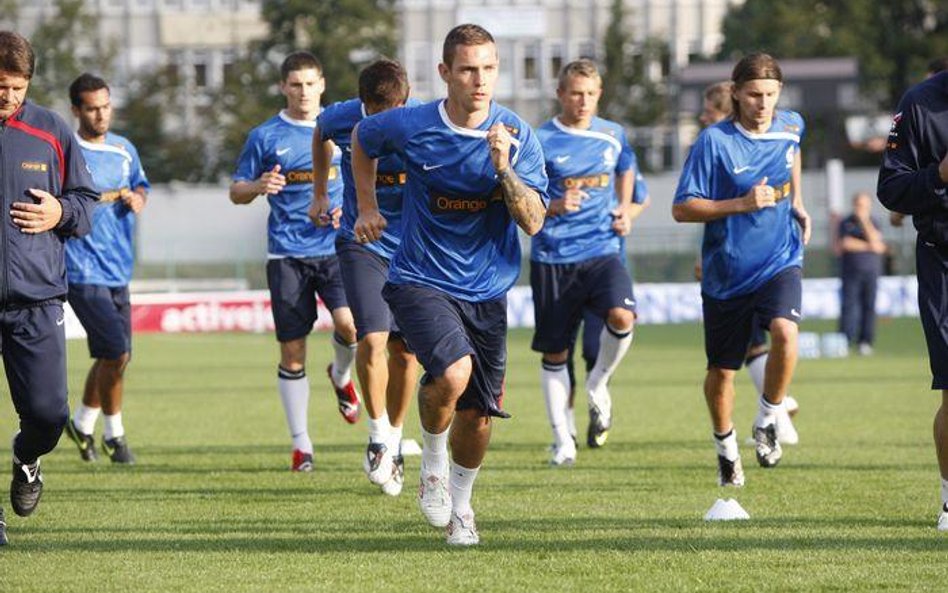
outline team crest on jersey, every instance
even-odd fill
[[[792,168],[795,160],[796,151],[794,146],[790,146],[787,151],[785,157],[786,155],[786,168]]]
[[[515,137],[519,135],[519,128],[513,126],[508,124],[504,124],[504,126],[510,135]]]
[[[617,156],[616,151],[614,147],[610,146],[603,151],[603,164],[606,168],[611,169],[615,167],[617,162]]]
[[[789,124],[785,126],[785,131],[792,133],[799,133],[800,129],[800,126],[793,124]]]

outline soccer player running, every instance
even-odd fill
[[[347,299],[353,311],[357,334],[356,366],[368,415],[369,440],[363,466],[370,482],[379,485],[384,493],[394,496],[400,494],[404,480],[404,462],[400,450],[404,420],[417,379],[417,361],[407,347],[382,295],[391,260],[401,240],[402,191],[406,181],[405,167],[400,157],[393,154],[379,160],[375,182],[379,211],[389,224],[379,241],[367,244],[356,241],[353,229],[358,212],[357,200],[351,165],[351,131],[364,117],[405,105],[409,92],[407,74],[399,62],[383,59],[370,64],[359,75],[359,98],[332,105],[320,113],[313,136],[314,172],[314,196],[309,215],[316,225],[325,226],[331,222],[328,176],[333,143],[341,149],[344,190],[342,215],[336,241],[336,248]]]
[[[533,131],[519,116],[491,101],[499,69],[498,50],[489,31],[469,23],[453,28],[445,39],[439,73],[447,88],[447,98],[418,106],[384,112],[362,120],[353,133],[353,173],[358,193],[359,215],[354,228],[356,239],[367,244],[382,239],[387,222],[379,211],[375,194],[376,169],[374,159],[397,152],[405,161],[407,173],[402,215],[402,242],[393,257],[383,294],[405,339],[426,371],[418,394],[423,443],[419,505],[431,525],[445,527],[448,545],[473,545],[479,542],[471,502],[472,489],[490,440],[492,417],[509,417],[501,408],[506,359],[506,294],[520,272],[518,226],[531,235],[539,232],[545,218],[547,182],[540,145]],[[451,462],[447,459],[450,438]]]
[[[259,196],[266,196],[269,202],[267,276],[280,354],[278,386],[293,444],[291,470],[306,472],[313,471],[313,447],[308,428],[309,384],[305,369],[307,336],[317,318],[317,292],[331,313],[335,331],[332,338],[335,356],[328,368],[329,377],[336,395],[340,412],[348,423],[356,423],[360,412],[360,401],[351,379],[356,333],[351,313],[346,301],[334,244],[341,204],[342,184],[338,169],[339,155],[335,153],[329,175],[332,225],[316,227],[308,217],[313,181],[312,137],[325,85],[320,62],[309,52],[295,52],[286,57],[281,66],[280,90],[286,99],[286,109],[251,131],[239,159],[229,196],[234,204],[248,204]]]
[[[888,209],[912,216],[917,231],[916,262],[920,316],[928,348],[933,390],[941,390],[941,404],[934,418],[934,438],[941,479],[941,507],[937,525],[938,531],[948,531],[948,313],[944,304],[948,301],[948,72],[940,72],[908,90],[898,105],[885,149],[877,187],[878,198]]]
[[[541,382],[555,443],[551,465],[573,465],[577,449],[569,430],[568,407],[570,380],[567,365],[570,343],[583,316],[583,307],[588,306],[606,322],[599,336],[599,352],[585,384],[590,412],[587,442],[591,448],[604,445],[612,422],[612,404],[607,382],[631,345],[635,312],[632,280],[625,266],[622,237],[629,233],[634,220],[642,213],[644,197],[634,199],[635,170],[631,167],[634,155],[621,125],[595,116],[602,90],[600,74],[592,61],[584,59],[566,65],[560,75],[557,93],[562,112],[538,129],[550,185],[550,204],[544,228],[532,238],[531,277],[536,325],[532,348],[542,354]]]
[[[796,366],[798,325],[801,315],[803,249],[809,238],[810,226],[800,191],[800,142],[805,122],[796,112],[776,109],[782,85],[782,74],[777,60],[766,54],[754,53],[739,61],[733,71],[733,116],[702,131],[687,158],[674,199],[673,216],[677,222],[704,222],[702,291],[707,369],[704,390],[717,446],[720,486],[741,486],[745,482],[732,415],[734,400],[734,376],[743,361],[754,322],[768,328],[772,342],[753,430],[758,463],[765,468],[777,466],[783,453],[774,429]]]
[[[122,417],[125,372],[131,353],[131,317],[128,285],[132,276],[134,258],[133,237],[136,217],[145,206],[149,184],[140,162],[137,150],[129,140],[110,131],[112,112],[109,87],[104,80],[86,72],[73,81],[69,88],[72,111],[79,123],[77,140],[101,198],[93,213],[91,234],[66,243],[66,268],[68,283],[68,300],[87,334],[90,355],[94,360],[87,376],[81,403],[66,426],[66,434],[77,444],[82,460],[95,461],[97,456],[93,435],[97,418],[103,411],[104,431],[101,450],[115,463],[133,464],[135,459],[126,440]]]
[[[39,458],[54,449],[68,420],[66,356],[63,303],[67,292],[64,258],[64,241],[90,232],[92,209],[98,196],[70,127],[56,114],[25,99],[35,67],[35,55],[29,42],[17,33],[0,30],[0,152],[3,156],[0,178],[2,210],[6,218],[0,238],[0,344],[10,395],[19,419],[19,430],[13,439],[10,501],[15,514],[26,517],[35,511],[44,488]],[[0,546],[7,543],[5,517],[0,508]]]
[[[698,119],[702,126],[707,127],[731,117],[733,108],[732,101],[733,85],[732,81],[723,81],[706,86],[703,95],[703,107]],[[744,359],[744,366],[758,394],[764,393],[764,379],[769,351],[766,329],[756,322],[752,322],[751,336]],[[799,406],[795,398],[788,394],[784,397],[784,409],[777,414],[775,426],[778,440],[781,444],[794,445],[799,443],[799,436],[792,422],[792,416],[798,412]],[[702,276],[702,263],[700,253],[695,265],[695,277],[700,283]]]

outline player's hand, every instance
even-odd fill
[[[793,208],[793,215],[799,225],[800,225],[803,236],[803,244],[807,245],[810,241],[812,230],[812,224],[810,216],[802,206]]]
[[[582,201],[589,198],[588,193],[576,188],[571,188],[565,191],[563,198],[551,200],[548,209],[549,216],[557,216],[580,210]]]
[[[29,193],[33,196],[35,203],[15,202],[11,205],[11,215],[14,223],[20,228],[21,232],[29,234],[36,234],[48,231],[56,227],[62,217],[62,205],[56,197],[42,189],[28,189]]]
[[[693,273],[696,281],[701,282],[703,275],[703,264],[701,258],[697,258],[693,268]]]
[[[384,230],[387,225],[387,221],[384,217],[377,209],[364,212],[360,212],[354,225],[353,230],[356,241],[363,244],[373,242],[380,239]]]
[[[273,169],[262,174],[257,181],[258,187],[258,194],[267,194],[272,195],[282,191],[286,184],[285,176],[280,173],[281,167],[278,163]]]
[[[490,149],[490,157],[497,173],[505,171],[509,166],[509,155],[511,143],[511,137],[505,126],[500,123],[495,123],[489,130],[486,139]]]
[[[627,207],[625,206],[620,206],[611,211],[611,213],[613,220],[611,227],[616,234],[620,236],[626,236],[631,232],[632,224],[632,220]]]
[[[894,227],[902,227],[906,215],[899,212],[891,211],[889,214],[889,218],[890,224]]]
[[[776,200],[774,188],[767,185],[768,178],[764,176],[743,198],[748,212],[754,212],[766,208],[775,206]]]
[[[144,209],[146,198],[139,192],[125,188],[121,191],[120,198],[127,208],[128,207],[134,214],[138,214]]]
[[[342,214],[342,207],[337,207],[332,210],[329,215],[333,229],[338,229],[340,226]]]
[[[333,223],[330,213],[330,201],[328,195],[315,195],[308,212],[308,215],[313,224],[318,227],[323,227]]]
[[[948,184],[948,154],[941,160],[939,165],[938,172],[942,182]]]

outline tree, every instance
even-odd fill
[[[948,55],[948,5],[930,0],[839,0],[832,2],[817,0],[784,0],[778,3],[767,0],[748,0],[743,4],[731,9],[724,21],[723,29],[725,41],[718,56],[723,59],[734,59],[751,51],[766,51],[778,58],[810,58],[840,56],[854,56],[858,58],[863,89],[882,108],[888,109],[895,105],[906,89],[923,77],[926,63],[933,58]]]

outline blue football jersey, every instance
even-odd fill
[[[376,158],[398,152],[406,162],[407,178],[403,200],[402,241],[390,264],[389,281],[396,284],[416,284],[434,287],[462,300],[476,302],[491,300],[504,295],[519,275],[521,255],[517,227],[506,206],[489,153],[486,137],[490,127],[496,123],[505,124],[513,139],[510,155],[510,164],[523,182],[540,193],[546,204],[547,181],[541,147],[534,132],[518,115],[492,102],[486,121],[476,129],[460,127],[450,122],[442,99],[419,106],[388,111],[364,119],[358,129],[359,142],[369,156]]]
[[[289,257],[315,257],[333,255],[336,232],[331,226],[318,227],[307,217],[312,200],[312,137],[316,122],[295,120],[281,112],[250,132],[239,158],[233,180],[252,182],[279,163],[282,173],[286,178],[286,185],[280,193],[267,196],[271,211],[268,220],[268,253],[270,258]],[[342,206],[343,183],[340,173],[341,154],[337,148],[334,153],[329,178],[329,189],[331,209]]]
[[[331,140],[342,152],[341,168],[344,185],[342,218],[338,232],[341,237],[349,241],[355,241],[353,230],[358,214],[357,199],[351,164],[351,134],[353,129],[366,115],[362,102],[357,98],[335,104],[323,110],[316,120],[322,140]],[[391,259],[401,240],[402,196],[407,177],[402,159],[398,154],[391,154],[379,159],[377,166],[376,195],[380,212],[388,223],[381,240],[364,245],[367,249],[386,259]],[[421,102],[410,98],[406,106],[415,106]]]
[[[743,196],[765,176],[779,198],[776,206],[749,213],[731,215],[706,223],[702,247],[703,272],[702,291],[713,298],[728,299],[753,292],[785,268],[803,265],[802,235],[792,213],[791,173],[804,131],[803,118],[797,112],[780,110],[776,114],[770,129],[766,133],[757,134],[749,132],[733,120],[728,119],[703,130],[691,150],[684,166],[674,200],[676,204],[695,198],[722,200]]]
[[[140,188],[148,189],[150,185],[141,165],[137,151],[130,141],[119,135],[108,132],[103,143],[88,142],[76,136],[77,141],[93,178],[94,186],[101,196],[93,211],[91,232],[84,237],[71,239],[66,242],[66,262],[67,280],[71,283],[117,287],[126,285],[131,281],[134,259],[133,238],[135,223],[135,215],[120,199],[122,193]]]
[[[611,227],[614,219],[611,213],[619,205],[615,182],[617,176],[636,168],[636,159],[621,125],[595,116],[588,130],[567,127],[554,117],[536,131],[545,156],[545,165],[550,184],[549,199],[562,199],[569,189],[578,189],[585,194],[579,210],[553,217],[548,217],[543,228],[532,240],[531,259],[538,262],[553,264],[573,263],[620,252],[624,243]],[[636,180],[633,201],[641,204],[647,196],[647,190],[638,191],[644,183],[635,170]]]

